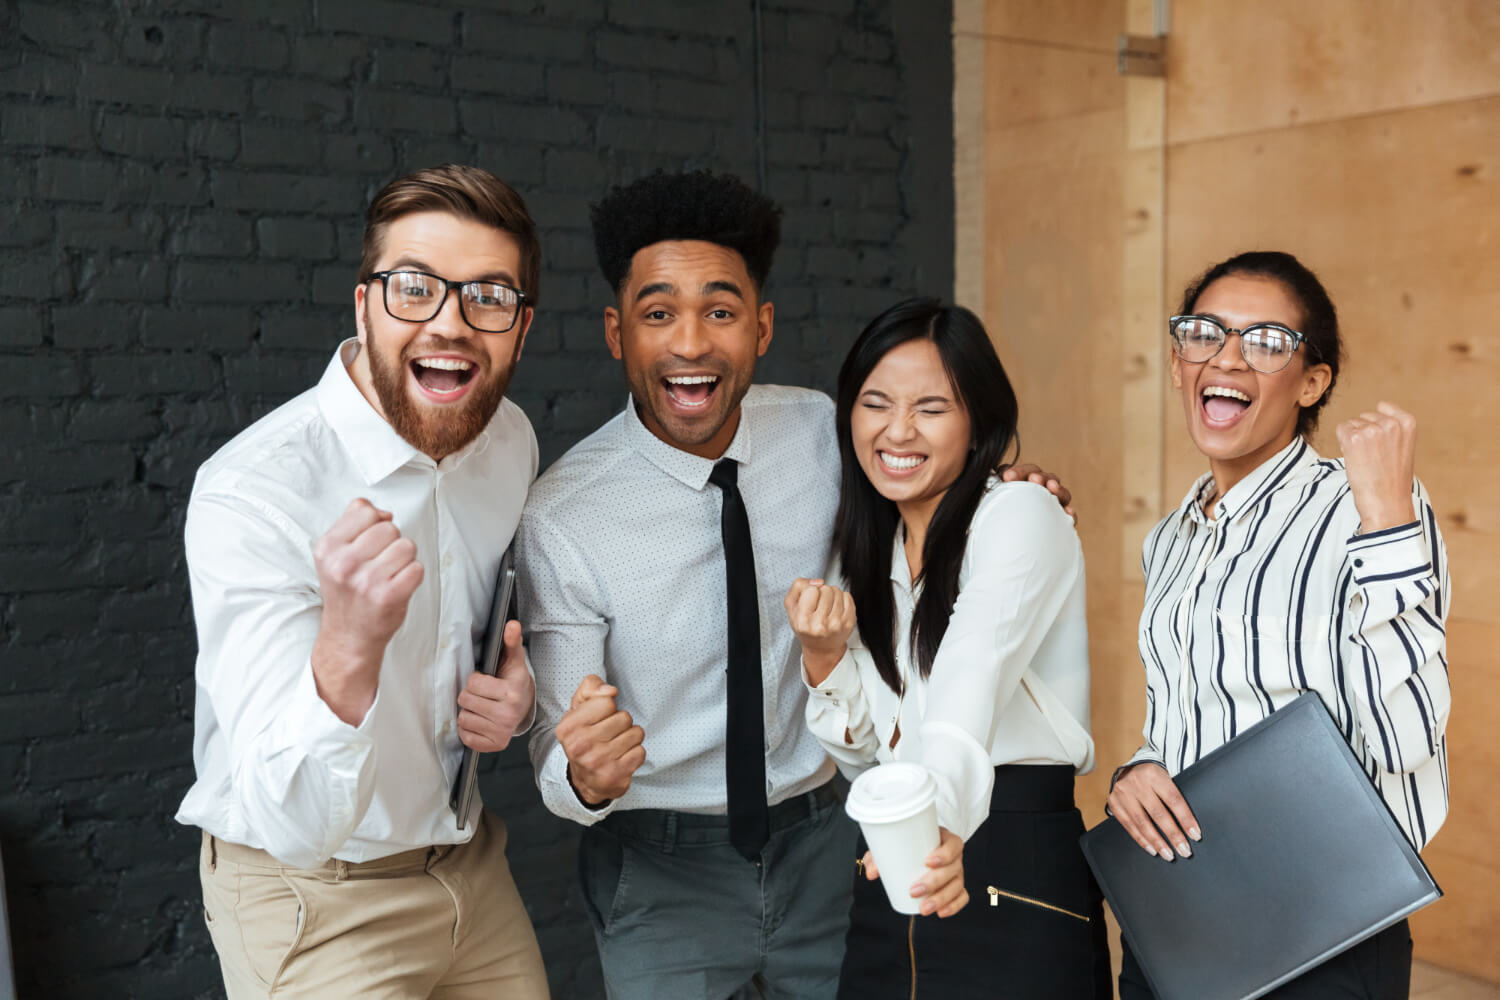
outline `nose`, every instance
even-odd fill
[[[893,411],[885,431],[885,436],[890,442],[898,444],[912,440],[916,436],[914,412],[904,408],[898,408]]]
[[[688,360],[694,360],[702,357],[711,351],[712,343],[701,321],[696,316],[689,315],[681,317],[673,326],[668,348],[674,356]]]
[[[1211,361],[1214,366],[1226,370],[1243,370],[1249,367],[1243,356],[1242,349],[1242,341],[1240,333],[1236,331],[1227,333],[1225,343]]]
[[[444,300],[436,315],[424,324],[430,330],[452,336],[463,336],[472,333],[473,329],[469,326],[462,313],[460,297],[461,293],[459,287],[450,287],[445,290]]]

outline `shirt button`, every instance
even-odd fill
[[[443,555],[442,564],[444,568],[451,567],[453,560],[451,553]]]
[[[448,637],[444,637],[440,642],[439,646],[440,650],[447,650],[450,645],[450,641]]]
[[[445,721],[442,725],[440,731],[442,735],[446,736],[451,732],[452,726],[451,721]]]

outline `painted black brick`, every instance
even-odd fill
[[[830,388],[841,355],[863,321],[902,294],[951,291],[951,64],[948,11],[923,0],[761,0],[762,52],[755,50],[754,2],[708,5],[678,0],[176,0],[124,5],[87,0],[0,0],[0,489],[0,827],[22,996],[197,998],[221,996],[196,894],[195,833],[170,821],[190,778],[193,636],[180,538],[184,505],[198,464],[234,433],[312,383],[347,334],[363,210],[371,193],[396,173],[454,156],[486,166],[518,185],[540,224],[545,249],[542,307],[511,393],[535,423],[544,465],[619,409],[624,386],[603,345],[601,311],[609,296],[595,272],[586,210],[610,186],[658,168],[707,167],[735,171],[784,203],[784,242],[767,292],[777,305],[777,340],[759,368],[762,380]],[[521,745],[485,762],[484,793],[511,826],[510,856],[561,1000],[603,995],[600,974],[572,871],[577,829],[541,808]]]

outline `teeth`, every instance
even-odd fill
[[[415,363],[423,367],[434,369],[452,371],[466,371],[473,367],[471,363],[460,359],[444,358],[419,358]]]
[[[899,457],[890,455],[884,452],[878,452],[879,456],[883,464],[893,469],[900,470],[906,470],[914,468],[926,460],[926,456],[905,456]]]
[[[665,379],[670,383],[676,385],[689,385],[713,383],[718,381],[718,376],[708,375],[694,375],[690,376],[669,376]]]
[[[1249,403],[1251,401],[1248,395],[1240,391],[1231,388],[1219,386],[1209,386],[1203,392],[1204,397],[1213,396],[1221,396]]]

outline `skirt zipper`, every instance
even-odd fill
[[[910,1000],[917,1000],[917,968],[914,941],[915,915],[909,917],[908,944],[911,975]]]
[[[989,895],[991,907],[998,905],[1001,896],[1065,915],[1084,922],[1090,922],[1090,917],[1055,905],[1036,898],[996,888],[995,886],[988,886],[987,891]]]

